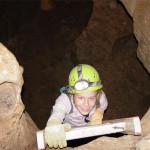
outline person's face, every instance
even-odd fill
[[[82,115],[86,115],[90,113],[90,112],[94,107],[96,103],[98,92],[96,91],[93,91],[85,93],[74,94],[73,99],[74,97],[74,104],[75,106],[79,111]]]

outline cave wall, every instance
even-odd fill
[[[22,69],[16,61],[15,57],[8,51],[6,47],[1,44],[0,50],[1,62],[2,60],[0,73],[1,79],[0,85],[1,91],[1,103],[0,108],[1,114],[0,118],[3,123],[2,123],[0,127],[1,131],[0,145],[2,150],[5,149],[36,149],[36,138],[35,133],[37,128],[28,114],[24,112],[24,106],[21,100],[20,94],[22,89],[23,80],[22,79]],[[125,26],[127,22],[116,20],[116,23],[111,25],[113,31],[110,33],[105,30],[103,31],[97,27],[101,24],[105,24],[107,30],[111,26],[107,24],[108,21],[106,13],[105,16],[106,22],[101,20],[98,23],[95,18],[99,18],[99,14],[104,14],[104,9],[108,9],[112,10],[119,15],[117,10],[124,11],[120,14],[125,14],[125,11],[121,10],[121,6],[116,3],[116,1],[113,1],[105,5],[100,3],[102,1],[94,0],[94,9],[93,13],[95,13],[91,18],[87,27],[83,33],[76,42],[77,46],[77,55],[80,62],[87,62],[92,63],[88,60],[97,61],[94,64],[97,68],[100,67],[104,70],[107,65],[107,61],[111,59],[112,48],[116,40],[120,42],[120,38],[119,40],[118,37],[125,37],[133,40],[132,36],[128,36],[132,34],[132,29],[130,25]],[[143,135],[138,137],[136,136],[124,136],[120,138],[114,138],[102,137],[87,144],[82,146],[74,149],[95,149],[98,148],[99,150],[108,149],[124,149],[131,150],[129,149],[145,150],[149,145],[149,137],[150,129],[149,131],[150,114],[149,110],[146,115],[142,119],[142,123]],[[129,51],[130,55],[130,63],[125,60],[123,61],[128,65],[132,63],[134,67],[136,64],[139,65],[133,61],[132,57],[134,53]],[[120,60],[117,56],[123,56],[119,53],[113,57],[119,64]],[[127,17],[128,22],[127,23],[131,24],[132,22],[127,16],[123,16],[122,20]],[[139,41],[141,41],[142,29],[141,32],[138,36]],[[113,65],[112,64],[116,65],[116,63],[110,63],[110,69]],[[139,7],[142,6],[142,8],[144,3],[140,3]],[[106,62],[101,66],[101,65],[101,61]],[[11,74],[6,75],[6,70]],[[93,42],[97,46],[93,48]],[[149,78],[149,76],[144,75],[145,78]],[[105,52],[106,49],[108,52],[108,56]],[[136,48],[136,44],[133,47],[134,50]],[[108,79],[108,83],[111,83],[110,79]],[[123,26],[123,29],[117,26]],[[107,36],[111,38],[107,40]],[[10,101],[9,94],[12,99]],[[98,9],[99,6],[103,9]],[[127,39],[128,44],[130,45],[130,43]],[[104,41],[106,44],[102,45]],[[74,148],[65,148],[68,149],[72,149]],[[147,2],[146,0],[141,2]],[[145,7],[150,5],[144,5]],[[124,49],[122,51],[126,53]],[[137,9],[140,11],[142,9]],[[117,19],[112,17],[112,19]],[[101,38],[105,35],[103,39]],[[144,43],[147,39],[146,37]],[[86,47],[87,43],[89,45]],[[97,34],[100,32],[100,35]],[[133,8],[131,12],[133,12]],[[118,23],[122,22],[122,24]],[[92,40],[90,39],[92,36]],[[104,50],[101,52],[100,50]],[[89,58],[87,61],[87,57]],[[104,73],[106,76],[108,75]],[[99,46],[104,45],[101,47]]]
[[[150,13],[150,1],[144,0],[135,0],[131,1],[127,0],[121,0],[121,1],[125,6],[130,15],[132,16],[133,20],[134,33],[136,38],[138,42],[138,44],[137,55],[140,60],[143,64],[144,66],[148,71],[150,73],[150,39],[150,27],[149,29],[150,21],[149,15]]]
[[[27,24],[36,16],[37,12],[40,7],[40,1],[36,1],[28,0],[29,1],[21,0],[17,1],[15,0],[7,1],[1,0],[0,3],[0,31],[1,37],[0,35],[0,40],[2,43],[6,43],[9,39],[14,37],[14,36],[18,34],[20,29]],[[26,13],[27,12],[29,13]]]
[[[0,122],[1,120],[0,127],[0,149],[3,150],[7,149],[10,150],[17,150],[32,149],[36,148],[36,140],[35,135],[38,128],[36,126],[28,114],[24,111],[25,107],[23,103],[22,102],[21,96],[23,81],[22,72],[23,74],[23,69],[18,63],[14,55],[1,43],[0,44]]]
[[[90,19],[86,28],[82,33],[79,38],[78,37],[75,41],[77,48],[77,50],[76,54],[79,61],[81,62],[98,61],[107,61],[110,59],[112,51],[112,47],[115,41],[121,37],[128,35],[133,33],[133,29],[132,22],[131,18],[127,15],[126,11],[123,9],[122,5],[115,0],[111,0],[100,1],[94,0],[93,9],[93,11]]]
[[[150,105],[149,100],[150,96],[149,91],[150,84],[149,79],[149,74],[145,70],[141,63],[137,57],[137,52],[138,44],[134,34],[133,23],[132,17],[128,13],[120,1],[112,0],[114,1],[99,1],[95,0],[93,6],[93,12],[86,28],[79,37],[75,41],[77,49],[76,50],[76,55],[79,63],[88,63],[93,65],[98,71],[100,75],[102,82],[104,91],[108,99],[109,105],[104,119],[109,119],[122,118],[130,116],[138,115],[142,118],[147,111]],[[123,107],[117,107],[121,105]],[[132,109],[128,108],[132,107]]]

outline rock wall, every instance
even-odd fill
[[[5,150],[5,149],[12,150],[32,150],[37,149],[36,142],[36,137],[35,133],[38,129],[28,114],[24,110],[24,106],[21,99],[21,94],[23,82],[22,73],[23,73],[23,69],[18,63],[15,57],[4,45],[0,44],[0,122],[1,120],[0,129],[0,149]],[[125,13],[115,1],[111,1],[108,5],[104,5],[98,0],[94,0],[94,10],[92,16],[90,20],[87,28],[76,42],[78,48],[77,53],[78,58],[82,61],[89,60],[105,59],[108,60],[111,53],[111,48],[116,39],[120,36],[132,33],[132,29],[127,27],[126,24],[132,24],[131,20],[126,18],[125,16],[120,20],[118,20],[112,16],[112,23],[108,24],[109,20],[107,18],[107,12],[105,15],[104,20],[99,20],[99,22],[96,21],[100,14],[104,14],[105,9],[115,10],[111,13],[118,13],[119,9],[121,14]],[[83,149],[91,149],[106,150],[104,149],[113,150],[118,150],[122,149],[127,150],[131,150],[135,149],[140,150],[145,150],[150,147],[149,141],[150,139],[150,109],[141,120],[143,135],[141,136],[125,135],[119,138],[114,138],[103,136],[85,145],[79,147],[73,148],[78,150]],[[149,72],[149,32],[148,25],[150,25],[148,16],[149,8],[149,1],[134,1],[126,0],[122,1],[133,18],[134,22],[134,32],[137,39],[139,43],[138,50],[138,56],[143,63]],[[100,25],[106,26],[106,30],[102,30],[97,27]],[[112,32],[107,32],[108,27],[112,27]],[[127,22],[123,22],[124,18],[128,20]],[[93,48],[93,42],[97,46]],[[65,149],[74,149],[69,147]],[[108,53],[104,53],[106,49]],[[100,6],[103,9],[99,9]],[[82,41],[79,39],[85,39]],[[101,47],[98,50],[97,47]],[[48,146],[46,149],[49,150]],[[99,51],[102,49],[104,51]],[[95,32],[95,28],[97,29]],[[102,44],[104,41],[104,45]]]
[[[21,94],[23,82],[23,76],[22,78],[23,69],[18,63],[15,57],[4,45],[0,43],[0,122],[1,120],[0,127],[0,149],[3,150],[7,149],[10,150],[22,150],[26,149],[27,150],[36,148],[36,143],[35,134],[37,129],[36,125],[32,122],[32,120],[28,114],[25,114],[24,109],[24,105],[22,102],[21,98]]]
[[[130,15],[132,16],[133,20],[134,33],[136,38],[138,42],[138,44],[137,55],[140,60],[143,64],[144,66],[148,71],[150,74],[150,27],[149,29],[150,23],[150,16],[149,18],[150,10],[150,1],[144,0],[132,0],[134,1],[126,0],[121,0],[121,1],[125,6]]]
[[[115,0],[108,0],[102,1],[94,0],[93,3],[93,11],[90,19],[86,28],[82,33],[80,37],[75,41],[77,46],[77,57],[80,62],[95,61],[106,61],[110,59],[111,51],[112,47],[114,43],[118,38],[132,33],[133,30],[132,25],[132,21],[128,16],[125,11],[119,3]]]
[[[132,18],[128,13],[121,2],[116,0],[108,0],[104,1],[94,0],[93,3],[93,12],[85,29],[79,37],[75,41],[77,49],[76,50],[76,55],[79,63],[88,63],[94,66],[98,71],[103,84],[103,89],[106,94],[109,104],[109,106],[105,115],[105,119],[125,118],[126,117],[135,115],[140,115],[142,118],[147,111],[149,107],[149,100],[150,96],[149,91],[150,84],[149,75],[142,65],[137,57],[137,48],[139,47],[136,39],[134,35],[133,22]],[[132,1],[130,8],[131,13],[133,13],[133,9],[131,8],[135,8],[134,1]],[[132,106],[132,110],[128,109]],[[118,105],[123,106],[118,108]]]

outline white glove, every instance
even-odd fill
[[[61,148],[66,147],[67,145],[66,137],[66,133],[65,132],[69,131],[71,129],[71,125],[69,124],[60,124],[58,120],[53,120],[49,121],[45,129],[45,140],[46,142],[49,146],[51,149],[52,147],[57,148],[59,146]]]

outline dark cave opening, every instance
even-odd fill
[[[85,28],[92,13],[93,6],[93,2],[90,0],[85,1],[83,0],[76,1],[72,0],[68,1],[62,0],[54,0],[55,9],[48,11],[42,11],[40,7],[40,0],[36,1],[23,1],[25,0],[17,1],[5,1],[1,0],[0,3],[1,10],[0,21],[1,19],[0,30],[1,34],[0,41],[8,47],[16,57],[19,63],[24,69],[23,77],[24,79],[24,83],[22,91],[22,100],[25,105],[26,110],[39,128],[44,128],[52,107],[56,98],[59,94],[59,88],[67,83],[67,77],[69,72],[76,63],[77,65],[77,60],[73,53],[76,48],[74,41],[81,33]],[[60,62],[65,68],[60,73],[65,77],[61,79],[58,72]],[[43,119],[40,118],[41,114]]]
[[[67,146],[70,147],[74,147],[72,148],[76,147],[81,146],[85,144],[87,144],[92,141],[97,139],[98,138],[103,137],[101,136],[95,136],[93,137],[84,138],[73,140],[67,141]],[[107,135],[107,134],[103,136],[111,137],[116,138],[118,138],[123,136],[126,134],[120,133],[113,133],[115,134],[111,134]]]
[[[47,12],[40,10],[40,1],[27,1],[23,0],[19,1],[14,0],[12,1],[6,1],[0,0],[0,41],[6,45],[13,53],[16,57],[19,63],[24,69],[23,78],[24,76],[24,83],[22,93],[22,100],[25,105],[26,110],[30,115],[33,120],[40,129],[44,129],[47,119],[49,118],[50,112],[55,100],[59,95],[59,89],[68,82],[68,75],[70,71],[76,64],[80,63],[75,53],[77,48],[74,41],[80,36],[87,26],[93,11],[93,0],[54,0],[55,8],[52,10]],[[106,111],[104,119],[113,119],[123,117],[131,117],[138,114],[141,118],[148,109],[150,104],[148,100],[150,99],[149,88],[149,75],[145,69],[143,68],[136,55],[137,43],[133,34],[132,34],[119,37],[112,46],[111,56],[109,60],[99,60],[95,62],[88,61],[97,67],[99,66],[103,69],[98,69],[102,74],[103,81],[105,85],[104,89],[108,97],[109,103],[109,109]],[[97,137],[79,140],[71,141],[67,142],[69,147],[79,146],[89,142],[97,138]],[[112,134],[111,137],[119,137],[123,134]],[[109,3],[109,7],[115,7],[115,3]],[[108,17],[110,12],[101,17]],[[102,23],[102,31],[104,28],[103,21]],[[104,46],[105,44],[105,40],[108,37],[104,37]],[[104,12],[103,7],[101,12]],[[128,28],[131,28],[130,24]],[[108,32],[112,32],[110,29]]]

